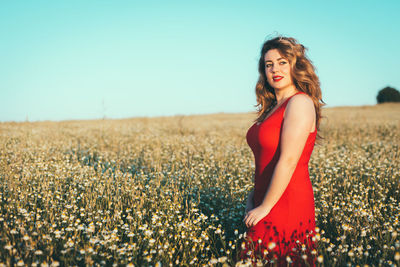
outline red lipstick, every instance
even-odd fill
[[[273,80],[276,82],[280,81],[280,80],[284,78],[281,76],[273,76]]]

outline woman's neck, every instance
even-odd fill
[[[277,105],[279,105],[289,97],[290,97],[298,92],[299,92],[294,86],[293,88],[289,88],[283,91],[281,90],[275,90],[276,99],[277,101]]]

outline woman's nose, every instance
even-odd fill
[[[279,66],[275,64],[271,67],[271,71],[274,72],[276,72],[279,68]]]

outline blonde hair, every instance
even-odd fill
[[[255,88],[257,101],[257,117],[256,122],[262,122],[265,118],[268,112],[275,107],[277,103],[274,89],[268,83],[265,71],[265,54],[272,49],[277,49],[281,55],[288,60],[291,67],[291,76],[296,89],[307,94],[313,100],[316,113],[316,129],[318,130],[320,125],[321,115],[321,107],[325,105],[325,103],[322,98],[319,79],[315,72],[315,68],[310,60],[305,54],[307,49],[295,39],[290,37],[285,37],[279,36],[265,42],[262,47],[258,66],[259,78]],[[321,140],[321,136],[317,133],[317,138]]]

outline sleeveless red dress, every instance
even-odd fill
[[[291,266],[303,266],[307,263],[311,266],[315,266],[315,252],[311,253],[316,247],[315,235],[315,213],[314,196],[308,170],[308,163],[314,147],[317,129],[309,135],[297,165],[289,183],[282,196],[271,210],[269,214],[252,227],[247,230],[247,236],[240,254],[241,259],[251,258],[253,256],[275,262],[280,266],[286,266],[291,260]],[[248,131],[246,137],[248,144],[252,150],[255,158],[255,164],[254,207],[259,206],[262,202],[272,178],[273,172],[280,155],[280,140],[283,123],[283,113],[291,96],[259,125],[255,123]],[[295,95],[304,92],[297,92]]]

